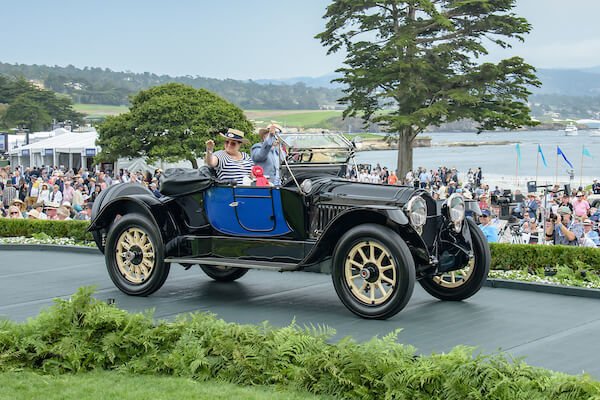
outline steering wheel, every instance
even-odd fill
[[[310,162],[312,159],[314,154],[312,149],[306,149],[299,153],[299,161],[302,162]]]

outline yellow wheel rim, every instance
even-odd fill
[[[452,271],[433,277],[433,281],[440,286],[448,288],[455,288],[459,287],[463,285],[468,281],[471,276],[474,269],[475,261],[473,257],[464,268],[458,270]]]
[[[396,266],[392,257],[387,249],[379,243],[371,241],[362,241],[357,244],[351,249],[346,258],[344,266],[344,275],[346,283],[354,297],[363,303],[370,305],[378,305],[383,303],[388,300],[396,288],[398,279],[397,275]]]
[[[116,258],[116,262],[120,273],[125,279],[134,284],[140,284],[146,281],[151,275],[153,271],[155,263],[155,256],[154,247],[150,238],[144,231],[138,228],[129,228],[121,234],[117,241]]]

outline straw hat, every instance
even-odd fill
[[[40,219],[40,213],[35,209],[31,209],[27,214],[29,218],[38,219]]]
[[[70,214],[69,210],[63,207],[59,207],[57,210],[57,214],[64,217],[69,217],[70,215]]]
[[[70,202],[69,201],[65,201],[62,203],[62,207],[66,207],[67,208],[72,209],[72,206]]]
[[[283,130],[283,129],[278,123],[277,125],[274,121],[270,121],[272,122],[264,128],[260,128],[258,132],[259,135],[264,134],[269,132],[271,127],[273,127],[280,132],[284,131]]]
[[[248,139],[244,139],[245,133],[239,130],[234,129],[230,128],[231,129],[228,129],[227,133],[224,134],[220,132],[219,134],[225,138],[229,140],[237,141],[243,143],[249,143]]]

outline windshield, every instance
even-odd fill
[[[280,135],[287,147],[298,149],[339,149],[348,151],[352,149],[352,144],[342,136],[338,134],[323,133],[315,134],[304,134],[301,133],[297,134],[282,134]]]
[[[318,134],[284,134],[280,135],[287,155],[288,162],[293,163],[346,163],[353,154],[353,146],[349,141],[339,134],[322,133]]]

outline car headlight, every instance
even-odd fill
[[[454,226],[455,231],[459,233],[462,228],[462,224],[464,220],[465,216],[465,205],[464,200],[460,194],[454,193],[448,197],[447,204],[448,209],[449,213],[449,217]]]
[[[427,205],[425,200],[420,196],[415,196],[410,199],[406,205],[406,209],[411,225],[421,234],[422,228],[426,224],[427,215]]]
[[[300,186],[301,189],[303,193],[309,195],[312,190],[313,185],[311,180],[309,179],[305,179]]]

